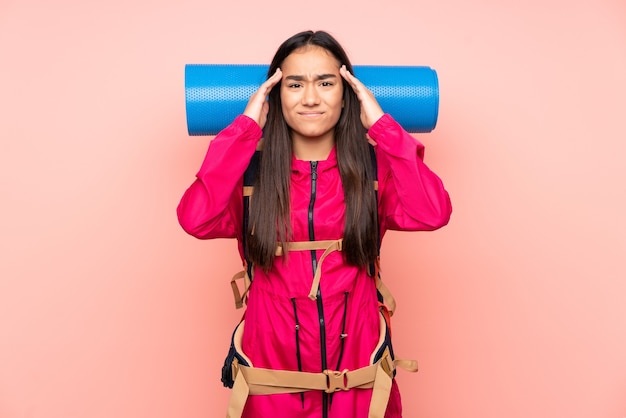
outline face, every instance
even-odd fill
[[[343,87],[342,78],[339,72],[340,64],[329,52],[322,48],[314,46],[308,46],[296,50],[283,61],[281,68],[283,75],[280,93],[282,105],[282,111],[286,122],[292,131],[292,137],[293,141],[304,140],[322,140],[329,139],[334,140],[334,128],[338,121],[342,110]]]

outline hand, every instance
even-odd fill
[[[272,89],[282,78],[282,72],[279,67],[274,74],[266,80],[250,98],[243,114],[251,118],[263,129],[264,126],[267,120],[267,116],[269,109],[269,105],[267,101],[267,97]]]
[[[384,115],[384,113],[371,91],[347,70],[345,65],[342,65],[340,69],[340,74],[352,88],[356,94],[361,104],[361,120],[364,127],[369,130],[374,123]]]

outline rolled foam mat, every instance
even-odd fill
[[[267,78],[268,65],[244,64],[186,64],[185,69],[185,87],[187,124],[189,135],[215,135],[233,121],[235,117],[242,113],[250,97]],[[438,78],[435,70],[425,66],[376,66],[362,65],[354,67],[355,76],[370,89],[385,112],[391,114],[408,132],[417,133],[430,132],[435,128],[438,116],[439,98]]]

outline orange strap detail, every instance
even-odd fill
[[[244,260],[243,270],[235,274],[231,279],[231,286],[233,293],[236,309],[242,308],[244,304],[247,300],[247,294],[249,290],[251,284],[251,280],[248,274],[247,264]],[[243,292],[240,292],[239,287],[237,284],[237,280],[241,280],[242,278],[244,282],[244,287]]]

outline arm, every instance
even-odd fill
[[[233,123],[220,132],[211,142],[204,160],[194,182],[184,194],[177,208],[179,223],[186,232],[200,239],[219,238],[232,238],[241,235],[242,211],[242,198],[243,174],[255,150],[261,135],[261,129],[255,121],[248,117],[243,115],[236,118]]]
[[[177,209],[179,222],[185,231],[200,239],[242,237],[243,199],[242,195],[243,175],[261,137],[269,108],[266,99],[272,88],[280,81],[282,74],[279,69],[267,79],[251,97],[242,115],[236,118],[234,122],[219,133],[211,142],[205,158],[195,181],[185,193]]]
[[[379,213],[382,232],[389,229],[394,230],[435,230],[447,224],[452,210],[449,196],[439,177],[428,168],[423,162],[424,146],[409,134],[389,115],[383,115],[369,130],[370,137],[377,142],[377,156],[379,175]]]
[[[449,220],[452,211],[449,197],[440,180],[422,161],[424,148],[422,144],[409,135],[391,116],[385,115],[372,93],[342,65],[339,72],[350,85],[359,99],[361,106],[361,121],[371,137],[378,143],[377,150],[379,189],[379,217],[381,236],[387,229],[402,230],[433,230],[444,226]]]

